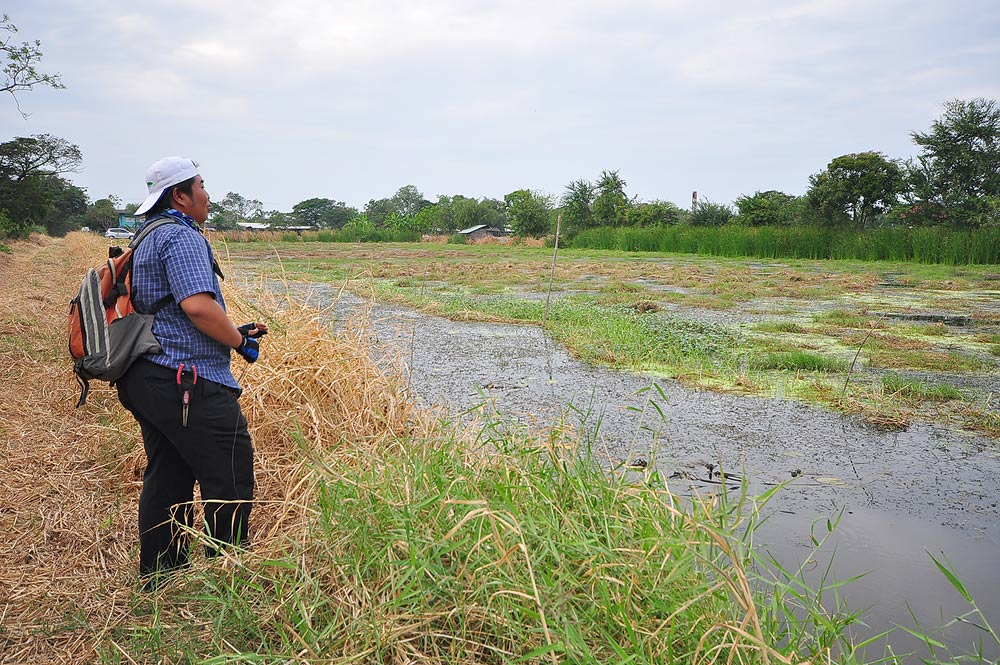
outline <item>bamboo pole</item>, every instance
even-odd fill
[[[549,311],[551,293],[554,276],[554,272],[556,265],[560,232],[561,226],[562,213],[560,212],[557,217],[557,225],[554,244],[554,249],[550,271],[550,275],[543,318],[543,330],[546,325]]]

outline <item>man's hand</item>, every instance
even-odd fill
[[[241,345],[235,349],[248,363],[254,363],[259,357],[259,341],[253,337],[248,336],[244,334]]]
[[[238,327],[239,332],[245,337],[256,339],[268,333],[268,326],[264,323],[251,322]]]

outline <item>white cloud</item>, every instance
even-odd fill
[[[211,166],[213,192],[238,191],[286,209],[306,196],[324,195],[360,203],[412,181],[432,193],[503,196],[506,185],[558,192],[572,179],[596,177],[603,168],[618,169],[641,198],[688,199],[691,188],[705,191],[713,200],[728,201],[749,188],[802,191],[806,178],[838,154],[870,148],[901,157],[912,153],[909,131],[925,129],[947,99],[972,96],[999,97],[1000,7],[992,0],[956,0],[950,4],[896,0],[754,0],[714,3],[687,0],[482,0],[362,1],[274,0],[19,0],[9,11],[25,37],[42,39],[46,71],[62,72],[68,91],[36,91],[22,97],[31,122],[0,113],[0,130],[9,136],[50,131],[86,147],[87,170],[79,183],[102,195],[128,182],[161,152],[194,154]],[[131,150],[138,167],[119,156]]]

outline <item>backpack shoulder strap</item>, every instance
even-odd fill
[[[148,221],[129,243],[128,247],[134,252],[138,245],[155,230],[163,226],[170,224],[182,224],[182,223],[168,216],[161,216]],[[173,296],[168,294],[156,302],[149,313],[154,315],[173,300]],[[130,273],[133,268],[132,260],[130,258],[128,269]],[[131,293],[134,298],[134,286]]]
[[[158,228],[170,224],[180,224],[182,223],[167,216],[152,219],[144,225],[140,231],[130,242],[128,246],[134,250],[139,244],[143,240],[153,231]]]

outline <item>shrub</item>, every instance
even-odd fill
[[[706,199],[700,202],[691,212],[689,218],[689,223],[693,226],[721,226],[729,222],[734,216],[734,211],[729,205],[712,203]]]

